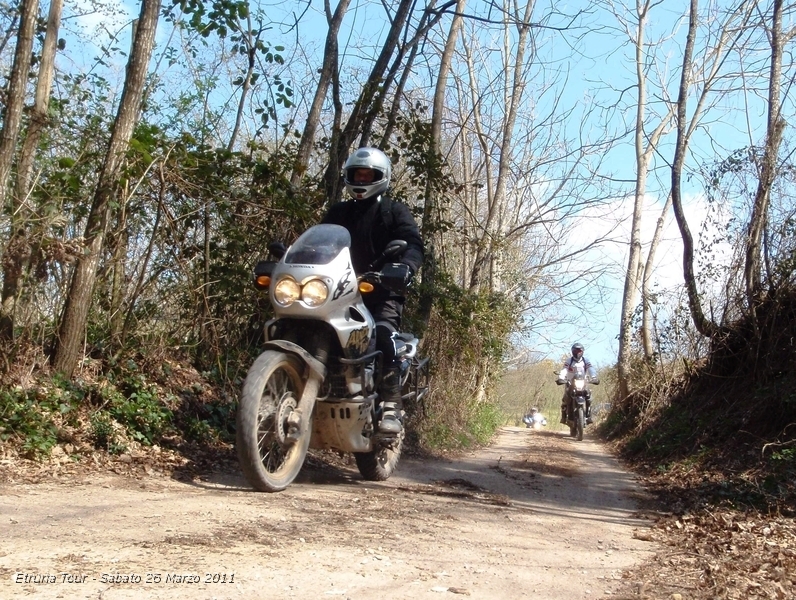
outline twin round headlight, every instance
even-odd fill
[[[280,280],[276,285],[274,289],[274,299],[279,305],[287,307],[300,298],[308,307],[315,307],[321,305],[327,299],[329,291],[328,287],[325,282],[319,279],[312,279],[302,286],[292,278],[287,277]]]

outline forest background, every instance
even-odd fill
[[[342,196],[339,168],[353,147],[375,144],[388,152],[394,163],[393,194],[414,209],[427,244],[427,260],[412,292],[406,326],[423,336],[423,349],[434,365],[432,389],[415,428],[422,444],[455,446],[485,439],[503,418],[493,400],[503,372],[549,356],[555,365],[575,338],[594,350],[621,404],[652,374],[669,376],[700,363],[743,322],[755,342],[732,363],[761,360],[760,348],[776,348],[760,332],[773,330],[761,307],[790,291],[794,267],[791,143],[793,7],[783,2],[505,2],[300,3],[285,5],[192,0],[174,4],[145,0],[134,9],[110,3],[49,4],[25,0],[0,5],[0,63],[5,74],[0,162],[3,378],[0,434],[33,453],[47,452],[72,429],[84,429],[107,447],[155,443],[172,427],[198,439],[228,436],[236,392],[257,348],[270,307],[251,287],[251,269],[271,240],[291,241]],[[202,378],[186,388],[175,384],[188,367]],[[42,374],[56,377],[42,387]]]

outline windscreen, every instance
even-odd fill
[[[285,263],[296,264],[322,265],[331,262],[345,248],[350,246],[351,241],[349,232],[343,226],[328,224],[322,224],[311,227],[300,236],[285,255]]]

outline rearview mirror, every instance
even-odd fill
[[[409,244],[404,240],[392,240],[386,247],[382,255],[386,258],[391,258],[400,255],[406,248]]]
[[[287,249],[282,241],[279,241],[270,243],[268,247],[269,253],[278,259],[281,259],[284,255]]]

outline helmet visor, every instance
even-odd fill
[[[374,168],[364,167],[352,167],[345,170],[345,182],[351,185],[367,185],[379,182],[384,179],[384,175],[382,171]]]

